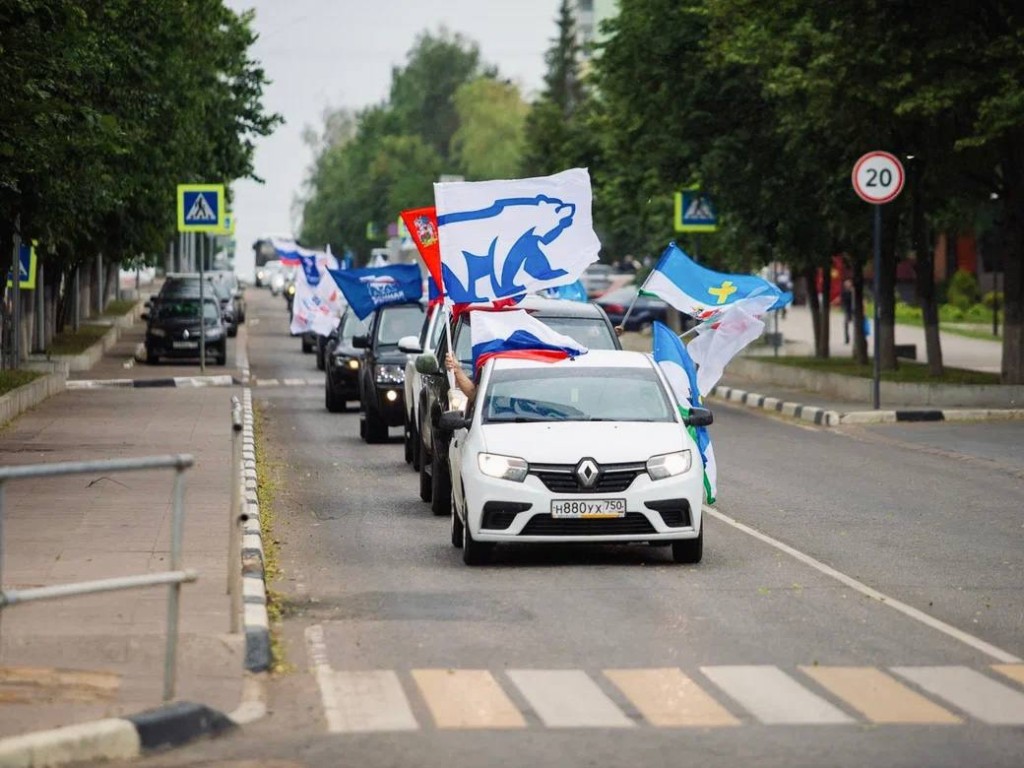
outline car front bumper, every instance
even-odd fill
[[[384,386],[376,385],[374,396],[374,409],[379,417],[383,421],[390,427],[404,425],[405,419],[404,389],[402,384]]]
[[[695,539],[700,533],[702,522],[703,480],[698,467],[678,477],[654,481],[645,473],[639,474],[625,492],[577,493],[557,493],[547,488],[538,476],[531,474],[521,483],[487,477],[474,468],[470,477],[464,469],[466,516],[473,538],[483,542],[557,543],[562,542],[626,542]],[[556,500],[592,501],[604,499],[626,499],[627,516],[619,518],[554,518],[551,511],[551,501]],[[507,521],[507,527],[499,527]]]

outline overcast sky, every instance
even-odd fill
[[[261,185],[245,179],[233,185],[237,245],[236,266],[241,275],[252,271],[251,243],[263,234],[292,232],[297,223],[292,217],[293,201],[298,194],[313,159],[301,139],[305,125],[319,128],[325,108],[360,108],[387,99],[392,67],[403,65],[417,35],[426,30],[436,32],[442,25],[478,43],[484,62],[498,66],[501,75],[515,81],[529,99],[540,89],[545,67],[542,57],[556,35],[556,17],[559,0],[226,0],[227,5],[237,11],[253,8],[256,12],[255,29],[260,36],[252,51],[272,82],[263,93],[266,110],[282,114],[287,122],[272,135],[259,141],[255,156],[255,173],[266,181]]]

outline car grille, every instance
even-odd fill
[[[632,512],[621,518],[582,519],[578,518],[556,518],[540,514],[533,516],[528,522],[520,534],[526,536],[576,536],[633,535],[652,534],[656,532],[647,517],[643,513]]]
[[[642,463],[601,465],[601,474],[596,484],[589,489],[580,485],[575,473],[576,465],[560,464],[530,464],[529,473],[537,476],[548,489],[557,493],[586,493],[590,494],[623,492],[629,488],[638,475],[646,472],[646,465]]]
[[[671,499],[667,500],[649,501],[644,502],[646,507],[659,513],[666,526],[675,528],[692,526],[689,501],[685,499]]]

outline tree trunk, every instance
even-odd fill
[[[874,298],[878,305],[878,328],[872,330],[878,334],[880,369],[886,371],[896,370],[898,366],[895,347],[895,312],[896,290],[896,271],[898,259],[898,236],[900,209],[895,203],[882,207],[882,217],[881,268],[879,276],[879,296]]]
[[[812,323],[813,337],[815,340],[815,357],[823,357],[822,350],[822,339],[820,309],[820,303],[817,291],[816,274],[816,268],[813,266],[807,266],[804,270],[803,276],[807,286],[807,299]]]
[[[820,325],[820,347],[817,353],[818,357],[825,359],[830,358],[830,321],[831,305],[830,301],[832,277],[831,272],[831,258],[828,263],[822,270],[822,291],[819,309]]]
[[[851,256],[851,269],[854,293],[853,300],[853,358],[859,364],[864,365],[868,364],[867,339],[864,333],[865,320],[864,311],[864,279],[863,262],[859,257]]]
[[[916,158],[909,162],[909,184],[912,196],[911,225],[912,246],[915,253],[915,273],[917,299],[922,311],[926,350],[926,357],[930,376],[939,377],[943,376],[943,363],[939,327],[939,319],[934,276],[934,257],[932,249],[928,241],[925,218],[925,204],[923,190],[924,167],[921,160]]]
[[[1024,147],[1011,138],[1004,144],[1003,195],[1005,210],[1006,246],[1003,256],[1004,280],[1004,329],[1001,372],[1003,384],[1024,384]]]

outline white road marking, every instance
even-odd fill
[[[967,633],[920,610],[882,593],[851,577],[780,541],[707,506],[703,506],[704,513],[786,553],[803,563],[840,582],[859,593],[876,600],[901,613],[931,628],[939,631],[997,660],[1006,663],[1021,663],[1021,659],[981,639]]]
[[[701,668],[702,672],[713,682],[763,723],[768,724],[833,724],[850,723],[855,721],[825,700],[805,688],[774,666],[714,666]]]
[[[969,668],[968,667],[891,667],[892,671],[985,723],[997,725],[1024,725],[1024,695]]]
[[[547,727],[630,727],[634,725],[582,670],[509,670],[508,676],[530,703]]]
[[[316,678],[320,691],[328,732],[340,732],[344,726],[344,720],[331,677],[331,670],[327,660],[326,649],[322,625],[312,625],[306,629],[305,633],[311,668]]]

